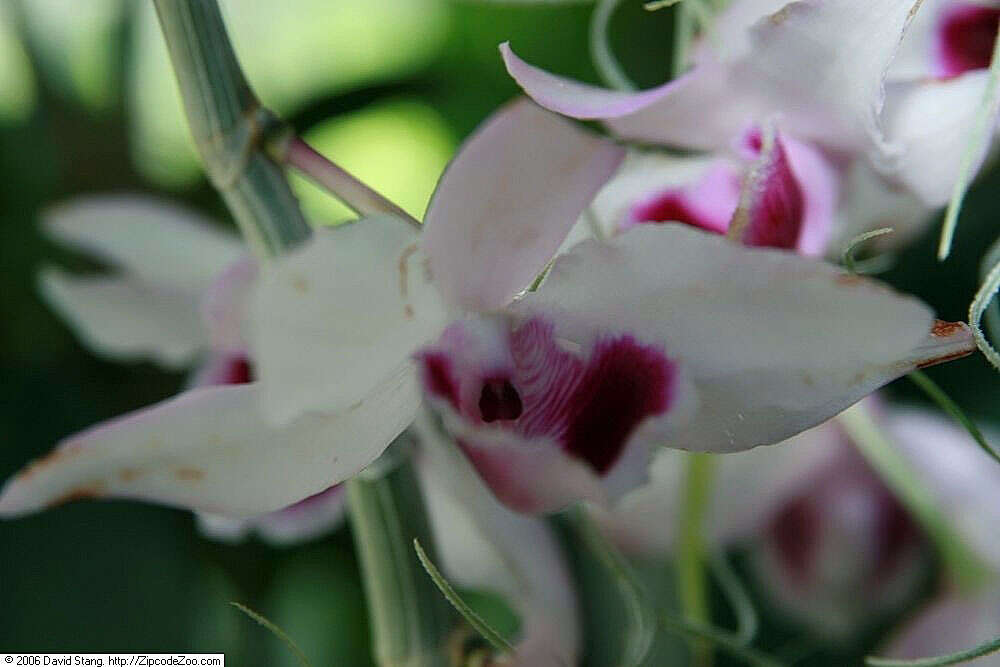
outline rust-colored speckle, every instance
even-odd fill
[[[183,467],[175,469],[175,476],[179,479],[185,481],[197,481],[203,479],[205,475],[204,471],[195,468]]]
[[[781,25],[788,18],[790,11],[789,7],[786,6],[781,9],[771,15],[770,15],[769,19],[772,24],[776,26]]]
[[[418,249],[417,244],[411,244],[404,249],[400,256],[398,263],[398,267],[400,279],[399,287],[401,296],[405,299],[408,293],[408,263],[409,259]]]
[[[122,482],[127,483],[134,481],[142,476],[143,472],[141,470],[134,468],[122,468],[118,473],[118,477]]]
[[[404,317],[409,320],[409,319],[413,319],[415,313],[413,308],[411,304],[405,304],[404,309]]]
[[[938,337],[948,337],[966,329],[964,323],[958,322],[949,322],[936,319],[931,330],[931,335]]]
[[[917,368],[923,369],[931,366],[969,356],[974,351],[971,349],[969,350],[962,350],[945,355],[922,361],[917,363]]]
[[[300,276],[297,276],[292,279],[291,285],[292,284],[293,289],[300,293],[304,294],[309,291],[309,286],[308,281],[304,278]]]
[[[866,283],[865,279],[861,276],[854,274],[845,273],[843,274],[838,274],[835,279],[835,284],[847,287],[853,287]]]
[[[56,497],[47,503],[46,508],[52,508],[67,503],[79,500],[98,498],[103,495],[107,485],[102,481],[98,481],[90,484],[75,488],[66,493]]]

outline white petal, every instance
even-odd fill
[[[50,266],[39,274],[39,289],[49,305],[64,318],[84,344],[98,355],[116,359],[132,360],[149,358],[167,367],[176,368],[189,364],[208,344],[208,337],[199,315],[195,297],[189,292],[174,291],[150,285],[134,278],[100,277],[76,277]]]
[[[536,278],[556,251],[578,217],[623,158],[625,150],[526,101],[519,101],[497,112],[466,141],[440,181],[428,209],[422,243],[438,288],[450,303],[471,310],[486,311],[502,307]]]
[[[668,224],[639,226],[606,243],[586,241],[558,259],[543,285],[513,306],[518,317],[544,316],[556,323],[556,334],[573,340],[582,330],[631,330],[640,340],[663,345],[669,358],[675,361],[694,386],[700,404],[693,419],[676,430],[669,446],[698,451],[734,451],[779,442],[830,417],[882,385],[912,369],[970,353],[974,348],[966,326],[934,322],[930,310],[917,300],[897,294],[873,281],[841,273],[836,267],[776,250],[745,248],[687,227]]]
[[[342,524],[345,511],[345,495],[343,486],[335,486],[324,491],[304,499],[284,509],[246,519],[233,519],[222,515],[201,513],[197,515],[198,526],[202,533],[215,540],[227,542],[240,542],[254,532],[264,541],[275,546],[288,546],[320,537],[334,530]]]
[[[353,409],[338,413],[309,413],[281,428],[272,427],[259,411],[259,388],[255,383],[194,389],[167,401],[98,426],[66,440],[48,456],[32,464],[8,482],[0,495],[0,516],[19,516],[81,497],[117,497],[141,499],[233,517],[252,516],[281,509],[356,474],[369,463],[412,421],[418,399],[412,373],[402,371]]]
[[[731,65],[731,79],[771,112],[782,116],[782,127],[796,136],[839,148],[872,151],[877,158],[891,155],[894,149],[885,141],[879,119],[884,97],[883,80],[918,1],[914,0],[844,0],[837,2],[803,1],[790,3],[775,13],[759,21],[750,32],[751,47],[746,57]]]
[[[246,257],[230,265],[219,274],[202,296],[201,313],[209,332],[213,351],[230,352],[245,350],[248,344],[247,338],[248,326],[248,304],[254,283],[258,274],[257,261],[250,257]]]
[[[335,228],[317,230],[313,239],[301,248],[275,261],[262,272],[251,306],[251,332],[253,356],[261,383],[264,409],[270,417],[283,423],[307,410],[347,410],[407,361],[412,351],[438,333],[445,322],[445,308],[432,284],[417,245],[417,232],[400,219],[385,216],[369,218]]]
[[[894,233],[867,242],[866,248],[894,248],[903,247],[924,232],[933,220],[930,208],[912,193],[901,185],[892,183],[876,172],[863,160],[856,160],[848,167],[844,177],[841,199],[836,210],[835,237],[828,250],[827,256],[838,260],[848,243],[859,234],[885,227],[893,227]]]
[[[79,198],[49,209],[44,217],[44,229],[54,240],[82,249],[143,279],[151,284],[198,292],[206,288],[218,272],[245,253],[245,246],[233,235],[223,231],[200,216],[186,209],[150,197],[117,195]]]
[[[924,482],[926,490],[935,498],[937,507],[942,511],[954,529],[977,554],[993,566],[1000,569],[1000,466],[979,448],[966,431],[944,417],[913,409],[896,411],[889,416],[887,425],[894,444],[914,468]],[[995,429],[986,429],[986,436],[989,442],[996,444],[1000,435]]]
[[[950,592],[934,602],[905,626],[884,651],[874,651],[876,655],[908,660],[935,657],[965,650],[986,642],[1000,634],[1000,591],[991,588],[984,591],[963,596],[954,592]],[[997,667],[1000,663],[1000,657],[995,653],[963,663],[977,667]]]
[[[470,588],[484,588],[505,596],[522,618],[522,634],[516,646],[515,665],[576,665],[579,658],[579,625],[574,590],[569,569],[558,543],[544,521],[516,514],[497,502],[451,443],[443,440],[441,432],[425,414],[416,422],[423,446],[418,461],[432,527],[447,576],[453,581]]]
[[[839,436],[833,424],[823,424],[777,445],[716,457],[716,476],[706,524],[712,546],[726,548],[761,531],[781,505],[799,490],[810,474],[828,465],[842,453],[837,441]],[[603,529],[628,551],[654,556],[669,553],[676,542],[679,523],[677,513],[683,489],[687,453],[671,449],[661,449],[651,464],[649,482],[623,498],[614,511],[601,515]]]
[[[975,70],[948,80],[925,80],[895,84],[889,88],[885,114],[888,137],[903,148],[897,171],[887,172],[908,187],[929,206],[940,206],[947,202],[950,197],[986,87],[988,70]],[[985,157],[988,141],[976,158],[974,174]]]

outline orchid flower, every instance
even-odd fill
[[[578,664],[580,655],[580,632],[577,603],[569,567],[549,526],[542,519],[517,514],[500,504],[478,477],[468,461],[457,452],[431,416],[424,411],[416,423],[422,445],[417,462],[433,531],[442,556],[444,569],[453,581],[467,588],[492,591],[508,600],[521,617],[521,631],[509,663],[524,667]]]
[[[517,298],[543,270],[583,209],[621,161],[622,150],[522,101],[501,111],[468,141],[443,177],[431,203],[422,235],[396,218],[379,217],[315,234],[315,239],[263,271],[251,308],[251,341],[259,382],[200,389],[72,439],[9,483],[0,499],[0,513],[21,513],[81,495],[141,497],[229,515],[252,515],[280,508],[327,488],[360,470],[412,421],[423,393],[498,498],[519,511],[550,512],[578,499],[605,500],[633,487],[644,477],[649,451],[660,445],[703,451],[732,451],[778,442],[835,414],[881,385],[912,369],[972,352],[971,337],[965,325],[936,323],[925,305],[861,278],[843,276],[835,267],[774,250],[740,247],[716,236],[674,225],[639,226],[607,242],[585,241],[559,257],[538,290]],[[783,180],[766,177],[776,172],[780,154],[772,151],[744,205],[745,234],[772,232],[773,212],[794,204]]]
[[[414,365],[407,357],[414,346],[437,335],[446,320],[446,302],[461,307],[499,308],[536,277],[588,201],[621,162],[621,149],[525,102],[500,112],[468,142],[443,179],[427,217],[424,238],[404,222],[392,217],[373,218],[338,228],[317,230],[314,241],[264,271],[257,284],[249,338],[256,379],[248,383],[193,388],[177,397],[74,436],[10,481],[0,496],[0,515],[24,514],[72,498],[102,496],[140,498],[233,517],[254,516],[282,508],[324,490],[363,469],[412,421],[420,401]],[[445,250],[434,264],[435,286],[430,285],[427,264],[416,251],[418,243]],[[163,270],[177,271],[180,261]],[[434,289],[450,295],[447,302]]]
[[[116,274],[87,277],[74,276],[54,267],[45,268],[39,277],[42,294],[93,352],[106,358],[127,360],[147,358],[171,369],[195,364],[188,383],[191,387],[250,383],[254,373],[245,338],[246,299],[257,273],[257,263],[246,255],[241,241],[189,211],[151,198],[134,196],[98,196],[79,199],[53,208],[44,220],[44,230],[53,240],[88,253],[118,269]],[[344,512],[342,488],[335,486],[282,510],[243,520],[199,512],[196,519],[202,532],[213,538],[233,541],[254,533],[272,544],[286,544],[314,537],[339,526]]]
[[[602,119],[616,135],[628,139],[703,150],[721,149],[748,126],[777,116],[786,132],[829,149],[864,154],[882,162],[896,150],[886,139],[880,116],[884,95],[881,84],[918,2],[914,0],[838,0],[833,2],[772,0],[738,0],[720,15],[693,55],[693,68],[675,81],[641,92],[611,91],[563,79],[532,66],[518,58],[506,43],[500,47],[509,72],[531,97],[547,108],[577,118]]]
[[[936,206],[945,203],[951,194],[969,138],[969,133],[986,90],[990,61],[1000,22],[1000,6],[993,2],[975,2],[963,0],[925,0],[902,42],[899,53],[887,72],[887,94],[884,114],[888,136],[903,150],[895,178],[920,196],[929,205]],[[976,158],[978,165],[985,161],[987,144]]]
[[[715,489],[706,523],[707,539],[714,549],[750,548],[750,572],[762,590],[785,612],[825,635],[842,635],[899,609],[921,586],[929,566],[929,543],[922,530],[859,456],[838,423],[831,421],[772,447],[718,457]],[[942,418],[922,410],[875,405],[874,410],[897,450],[912,464],[947,522],[976,554],[996,568],[1000,563],[996,501],[1000,488],[1000,472],[963,430]],[[614,511],[597,514],[606,533],[627,552],[649,558],[669,554],[675,546],[677,519],[664,509],[674,506],[683,488],[683,462],[677,453],[663,449],[652,462],[650,483],[626,496]],[[959,642],[953,649],[967,648],[977,642]],[[929,656],[948,651],[942,650],[922,653]]]

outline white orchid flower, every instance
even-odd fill
[[[95,354],[116,360],[149,359],[171,369],[194,365],[188,384],[192,387],[249,383],[254,374],[245,339],[246,300],[257,274],[257,265],[239,240],[186,209],[146,196],[106,195],[80,198],[50,209],[44,220],[43,229],[54,240],[87,253],[112,266],[117,273],[79,277],[50,266],[40,274],[41,293]],[[335,486],[287,508],[248,519],[236,519],[204,513],[197,514],[198,527],[211,538],[234,541],[255,533],[272,544],[286,544],[316,537],[340,525],[345,510],[342,489]]]
[[[752,548],[751,571],[767,594],[789,614],[824,634],[845,634],[912,599],[927,573],[929,544],[922,530],[855,452],[842,428],[831,421],[772,447],[717,458],[717,477],[706,523],[707,541],[718,550],[740,546]],[[1000,514],[997,509],[1000,492],[1000,470],[963,429],[941,416],[917,409],[875,404],[871,405],[895,448],[906,458],[952,530],[986,563],[1000,573]],[[678,519],[671,511],[684,488],[684,463],[679,453],[664,449],[653,459],[650,482],[624,497],[614,510],[597,513],[605,532],[627,552],[650,558],[669,554],[675,547]],[[911,658],[942,654],[972,646],[995,635],[994,615],[974,616],[982,613],[982,597],[954,592],[933,605],[942,611],[928,611],[927,618],[942,620],[962,612],[977,625],[984,618],[990,625],[973,638],[963,633],[954,641],[917,641],[919,631],[904,632],[907,651],[889,650],[888,655]]]
[[[542,519],[518,514],[500,504],[478,477],[468,461],[457,452],[431,416],[424,412],[416,422],[422,445],[417,461],[434,536],[441,555],[443,568],[450,580],[466,588],[489,591],[505,598],[520,616],[521,628],[509,664],[525,667],[578,664],[581,650],[579,612],[571,572],[551,528]]]
[[[966,149],[971,131],[987,87],[988,69],[1000,22],[1000,5],[994,2],[972,2],[964,0],[925,0],[902,42],[899,54],[887,72],[886,101],[884,113],[887,135],[903,150],[895,178],[921,197],[928,205],[938,206],[949,200]],[[987,141],[976,159],[979,165],[985,160],[989,146]]]
[[[523,62],[506,44],[500,46],[509,73],[533,99],[546,107],[574,118],[602,119],[615,134],[624,138],[702,150],[722,149],[745,127],[778,116],[783,130],[801,140],[813,142],[828,149],[867,155],[882,163],[897,150],[887,139],[880,115],[884,99],[883,80],[917,5],[917,0],[839,0],[830,1],[738,0],[722,13],[694,53],[692,70],[675,80],[654,89],[637,92],[611,91],[561,78]]]
[[[446,306],[428,282],[425,264],[413,251],[420,235],[398,219],[384,217],[317,232],[313,241],[263,273],[256,290],[255,326],[250,330],[251,355],[259,381],[235,385],[201,387],[67,439],[54,452],[9,481],[0,497],[0,515],[18,515],[77,497],[113,496],[145,499],[233,517],[247,517],[278,510],[324,490],[362,470],[411,422],[420,402],[414,366],[407,354],[444,327]],[[441,182],[427,218],[424,246],[446,247],[435,263],[436,286],[451,286],[451,302],[463,307],[500,308],[530,281],[550,258],[579,213],[621,161],[622,150],[524,102],[502,111],[469,141]],[[182,259],[162,269],[181,273]],[[464,254],[451,254],[460,239],[465,242]]]
[[[774,443],[826,419],[881,385],[915,368],[966,354],[974,348],[966,326],[936,322],[926,306],[862,278],[842,275],[835,267],[775,250],[740,247],[719,237],[673,225],[639,226],[607,242],[583,242],[558,258],[540,289],[515,300],[543,270],[579,215],[621,161],[622,150],[525,102],[503,109],[467,142],[438,185],[422,235],[395,218],[381,217],[316,234],[312,241],[265,270],[255,294],[250,338],[260,380],[251,384],[201,389],[67,441],[50,457],[11,480],[0,499],[0,513],[24,513],[79,494],[139,497],[230,515],[252,515],[284,507],[353,475],[376,457],[413,419],[423,392],[500,500],[521,511],[550,511],[582,498],[601,500],[633,487],[644,475],[647,453],[657,445],[704,451],[734,451]],[[746,234],[770,232],[784,218],[771,214],[794,203],[781,179],[768,178],[781,159],[772,152],[743,207]]]

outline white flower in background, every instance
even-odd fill
[[[87,253],[113,268],[114,272],[86,276],[72,275],[50,266],[39,275],[42,294],[92,351],[107,358],[126,361],[148,359],[172,370],[193,366],[189,387],[251,383],[254,373],[244,336],[247,297],[257,273],[256,261],[246,255],[242,241],[188,210],[149,197],[112,195],[80,198],[52,208],[44,218],[44,231],[54,240]],[[270,543],[284,544],[317,536],[339,525],[343,515],[343,492],[336,486],[279,511],[244,520],[203,513],[197,515],[199,527],[212,538],[236,540],[255,532]]]
[[[843,181],[835,237],[838,247],[858,233],[886,225],[901,232],[888,240],[895,244],[908,240],[927,225],[931,208],[947,202],[984,89],[990,53],[997,29],[997,9],[992,5],[943,0],[920,3],[910,0],[848,0],[788,2],[781,0],[737,0],[721,13],[693,51],[693,69],[672,82],[641,92],[610,91],[556,77],[523,61],[505,44],[500,47],[509,72],[532,98],[548,108],[573,117],[602,119],[612,132],[624,138],[680,148],[724,152],[747,127],[774,119],[783,134],[824,154]]]
[[[751,572],[764,592],[789,615],[823,635],[841,636],[899,609],[919,591],[929,567],[929,543],[922,530],[861,458],[842,429],[833,420],[775,446],[717,458],[717,476],[706,522],[707,539],[715,549],[750,548]],[[908,460],[954,532],[986,562],[1000,569],[1000,515],[996,510],[1000,496],[1000,472],[966,432],[944,418],[922,410],[874,405],[874,410],[894,446]],[[653,460],[650,483],[626,496],[615,511],[597,514],[607,534],[629,553],[660,558],[675,549],[678,518],[664,508],[676,507],[684,485],[684,462],[680,454],[664,449]],[[997,626],[989,625],[992,633],[984,631],[973,641],[967,633],[935,643],[936,634],[919,641],[926,651],[908,654],[904,657],[922,657],[970,647],[996,634]],[[975,594],[958,601],[953,593],[940,601],[939,606],[977,613],[983,601]]]
[[[201,389],[70,439],[51,456],[10,481],[0,499],[3,514],[21,514],[78,495],[139,497],[234,516],[254,515],[287,506],[357,473],[414,419],[422,390],[494,492],[507,504],[524,511],[550,511],[582,498],[601,501],[641,482],[649,450],[665,444],[684,449],[728,452],[778,442],[837,413],[869,392],[914,368],[968,353],[974,348],[965,325],[936,323],[926,306],[862,278],[842,275],[835,267],[775,250],[740,247],[724,239],[675,225],[641,225],[606,242],[585,241],[558,258],[540,289],[515,300],[545,267],[582,211],[621,161],[622,150],[524,102],[504,108],[468,140],[439,183],[421,235],[398,219],[378,217],[318,233],[310,243],[267,267],[255,292],[250,342],[259,382]],[[765,233],[784,218],[770,215],[791,203],[773,151],[743,209],[746,234]]]

